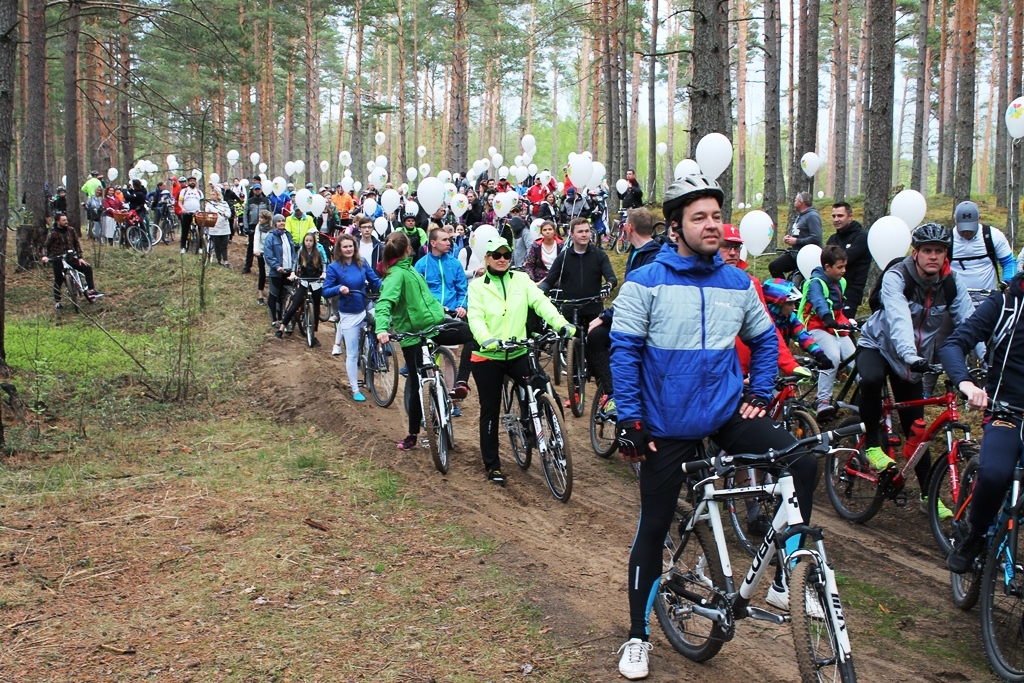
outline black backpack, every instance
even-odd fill
[[[965,261],[977,260],[987,258],[992,262],[994,270],[998,276],[1000,272],[1000,265],[996,255],[994,243],[991,230],[991,226],[982,225],[981,230],[986,249],[986,254],[977,256],[957,258],[952,253],[952,248],[950,255],[950,261],[958,261],[963,269]]]
[[[895,267],[904,268],[900,265],[906,257],[897,257],[890,261],[879,276],[870,293],[868,299],[869,306],[872,313],[876,312],[884,308],[880,298],[880,292],[883,278],[886,272]],[[949,275],[943,281],[944,292],[947,305],[956,299],[956,283],[953,276]],[[910,302],[917,285],[916,281],[903,269],[905,284],[903,295]]]

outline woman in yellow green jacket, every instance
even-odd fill
[[[486,273],[470,282],[467,319],[474,338],[479,347],[472,359],[472,371],[480,401],[480,448],[488,479],[499,486],[505,486],[505,478],[501,471],[498,443],[498,431],[502,386],[506,374],[520,382],[530,373],[526,348],[508,352],[498,349],[499,342],[513,339],[525,339],[528,311],[532,310],[565,336],[574,336],[575,330],[524,272],[509,272],[512,251],[506,240],[496,237],[488,241],[484,257]]]

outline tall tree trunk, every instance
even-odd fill
[[[12,147],[14,139],[14,95],[16,88],[16,74],[15,69],[18,35],[14,30],[18,20],[18,0],[0,0],[0,73],[0,168],[9,170],[12,166]],[[0,258],[0,368],[6,369],[5,329],[6,279],[6,265],[8,261],[6,248]],[[5,201],[0,206],[0,230],[6,237],[9,224],[9,202]],[[10,197],[10,172],[0,173],[0,197]],[[78,195],[77,186],[68,193],[69,203]],[[3,426],[0,420],[0,446],[3,445]]]
[[[252,75],[250,59],[249,24],[246,11],[239,11],[238,16],[240,33],[244,36],[239,46],[239,71],[240,75],[239,90],[239,126],[238,143],[243,157],[248,155],[252,150],[251,123],[252,118],[251,103],[250,99],[252,87]],[[258,22],[252,21],[252,32],[258,31]],[[243,10],[248,9],[243,5]],[[244,171],[239,173],[244,176]]]
[[[593,76],[591,69],[590,57],[592,48],[592,39],[589,31],[584,25],[583,29],[584,35],[581,44],[581,52],[579,62],[579,108],[576,151],[582,152],[587,139],[585,133],[585,122],[587,118],[587,112],[589,105],[588,96]],[[557,169],[552,170],[557,173]],[[590,4],[589,0],[585,3]]]
[[[867,99],[870,95],[870,72],[868,66],[870,47],[868,36],[868,19],[866,11],[861,22],[857,72],[857,84],[854,97],[856,105],[854,128],[854,139],[859,151],[855,158],[855,165],[852,171],[852,175],[848,179],[849,185],[856,189],[855,194],[863,194],[863,177],[867,150],[868,132]]]
[[[676,112],[675,95],[677,84],[679,58],[678,54],[671,54],[668,58],[667,81],[667,134],[666,138],[667,152],[664,166],[665,172],[665,185],[669,184],[674,179],[675,157],[675,124]],[[674,44],[671,40],[671,36],[677,35],[678,30],[677,20],[667,26],[670,39],[665,43],[670,52],[674,49]],[[669,21],[673,22],[672,13],[673,15],[671,0],[670,0],[666,11],[670,17]]]
[[[835,202],[845,201],[847,184],[847,169],[849,130],[849,32],[850,24],[848,2],[839,2],[835,4],[837,10],[836,27],[835,70],[834,74],[835,90],[833,127],[834,131],[834,150],[833,157],[830,161],[833,187],[833,197]]]
[[[519,122],[519,132],[520,138],[530,130],[530,126],[532,114],[532,102],[534,70],[536,21],[536,0],[532,0],[530,6],[530,17],[529,32],[527,38],[527,58],[526,67],[523,73],[523,81]]]
[[[870,135],[868,153],[867,176],[871,180],[867,185],[864,208],[865,225],[870,226],[879,218],[886,215],[891,186],[894,78],[895,66],[895,16],[894,7],[891,0],[868,0],[868,12],[870,16],[870,58],[871,82],[869,117]]]
[[[352,123],[350,151],[353,161],[353,175],[359,172],[360,167],[365,161],[363,146],[362,88],[362,62],[364,55],[363,43],[364,39],[364,25],[361,20],[362,0],[354,0],[354,28],[356,37],[355,60],[356,65],[354,77]]]
[[[1008,87],[1008,97],[1012,100],[1022,95],[1022,71],[1024,71],[1024,15],[1024,0],[1013,0],[1013,23],[1011,40],[1012,50],[1010,64],[1010,83]],[[1024,158],[1020,144],[1009,144],[1011,151],[1010,186],[1008,220],[1010,243],[1016,245],[1016,234],[1018,226],[1020,207],[1021,174],[1024,169],[1022,162]]]
[[[399,136],[398,145],[398,151],[393,162],[391,174],[398,176],[398,182],[401,183],[401,176],[405,171],[409,152],[407,136],[407,118],[405,94],[407,82],[407,70],[404,30],[404,17],[402,0],[398,0],[397,6],[398,28],[397,40],[398,44],[398,70],[400,75],[398,81]]]
[[[45,175],[44,140],[44,129],[47,119],[45,91],[46,32],[44,4],[29,1],[27,12],[28,49],[27,56],[27,111],[34,113],[25,117],[21,136],[22,172],[24,180],[25,205],[31,216],[31,228],[18,231],[17,251],[19,265],[23,268],[29,268],[37,260],[46,232],[46,208],[44,190]]]
[[[265,134],[264,140],[266,161],[269,169],[281,168],[286,159],[279,145],[279,135],[276,94],[275,63],[276,65],[275,39],[280,39],[274,32],[273,13],[274,0],[269,0],[268,5],[266,40],[266,51],[264,57],[266,61],[265,118],[262,123]],[[294,55],[294,50],[289,40],[289,53]]]
[[[979,193],[983,195],[989,193],[992,188],[990,184],[992,164],[992,137],[996,113],[996,102],[998,98],[998,40],[1001,30],[1001,24],[1006,22],[1001,15],[993,18],[992,35],[992,42],[993,48],[989,84],[989,91],[984,138],[982,144],[982,156],[983,160],[979,170]]]
[[[551,174],[557,175],[558,157],[558,132],[559,124],[558,101],[558,94],[559,74],[558,69],[559,55],[557,49],[552,54],[551,60],[552,78],[553,81],[551,106],[552,110],[552,159],[550,169]]]
[[[953,194],[954,202],[967,200],[971,197],[972,175],[974,163],[974,134],[975,130],[974,109],[976,76],[975,71],[975,54],[977,38],[977,0],[960,0],[957,4],[956,9],[959,34],[958,45],[960,50],[957,101],[956,136],[957,147],[955,172],[953,180]]]
[[[119,134],[122,157],[122,170],[127,178],[127,171],[134,165],[134,148],[132,132],[132,118],[129,104],[132,90],[131,81],[132,68],[131,63],[131,54],[129,50],[129,16],[127,10],[122,9],[119,13],[119,24],[120,28],[118,36],[119,58],[119,105],[120,117]]]
[[[736,81],[737,103],[737,159],[736,176],[737,180],[736,197],[737,202],[747,202],[747,141],[746,118],[747,40],[748,28],[746,17],[746,0],[736,0],[737,37],[737,70]]]
[[[799,79],[797,113],[795,124],[791,123],[791,136],[795,137],[796,144],[791,160],[790,175],[791,193],[802,190],[811,191],[815,180],[806,176],[802,171],[800,161],[805,153],[816,151],[818,88],[818,22],[820,10],[819,0],[800,0],[799,69]]]
[[[285,90],[285,99],[283,113],[282,148],[282,159],[284,163],[294,159],[295,153],[295,108],[294,104],[295,98],[295,70],[289,69],[286,75]],[[277,125],[269,124],[274,130]],[[294,50],[290,50],[290,54],[294,55]],[[272,106],[268,109],[273,111]]]
[[[694,157],[696,145],[704,135],[714,132],[722,133],[731,140],[732,128],[729,97],[722,95],[731,92],[727,80],[729,57],[727,44],[728,2],[716,0],[694,0],[693,63],[693,77],[690,87],[690,98],[692,105],[690,132],[690,157]],[[725,199],[722,209],[723,221],[730,222],[732,203],[732,162],[729,166],[717,179],[725,194]]]
[[[88,82],[86,88],[87,113],[84,117],[87,122],[86,130],[87,144],[87,160],[90,167],[98,172],[101,168],[100,147],[104,139],[101,114],[106,105],[101,100],[100,43],[90,37],[87,41],[86,71]],[[98,24],[98,18],[92,18],[89,23],[92,28]],[[72,188],[76,195],[80,191],[79,187],[69,188],[69,195]]]
[[[1003,20],[997,43],[998,60],[996,69],[999,89],[997,112],[1001,117],[1009,105],[1007,74],[1008,41],[1010,33],[1009,0],[1002,0],[1001,16]],[[995,167],[993,179],[998,207],[1007,207],[1008,182],[1007,175],[1008,163],[1007,132],[1000,119],[995,126],[996,130]]]
[[[789,168],[788,173],[788,179],[791,194],[802,188],[803,182],[799,178],[803,175],[800,171],[797,150],[797,136],[799,108],[796,103],[798,97],[797,90],[799,86],[796,80],[797,47],[796,40],[797,24],[803,29],[803,19],[796,18],[796,9],[795,0],[790,0],[789,5],[790,24],[789,29],[788,91],[787,95],[788,107],[788,120],[787,155]],[[791,211],[790,222],[795,221],[795,215]]]
[[[919,28],[917,39],[918,58],[917,62],[915,102],[915,120],[914,127],[911,177],[909,186],[926,194],[927,152],[925,134],[925,129],[928,117],[928,111],[925,98],[926,90],[925,81],[931,79],[927,61],[928,54],[927,43],[930,13],[929,6],[929,0],[921,0],[918,16]]]
[[[894,184],[900,184],[900,177],[903,146],[903,134],[904,130],[906,105],[908,95],[910,78],[903,78],[903,92],[900,105],[900,113],[898,119],[899,123],[896,135],[896,143],[893,158],[893,180]]]
[[[657,145],[657,129],[656,122],[655,89],[657,70],[657,36],[660,20],[658,14],[659,0],[652,0],[652,9],[650,53],[648,65],[648,127],[648,166],[647,173],[648,177],[647,198],[652,201],[656,193],[657,159],[656,151]],[[672,128],[672,115],[674,108],[674,93],[670,91],[668,97],[670,114],[668,125]],[[638,80],[638,75],[634,73],[634,79]],[[635,111],[634,116],[638,118]]]
[[[324,184],[319,166],[320,160],[320,142],[319,82],[319,68],[316,47],[316,41],[314,28],[312,0],[306,0],[305,64],[306,70],[306,111],[305,122],[306,132],[305,161],[307,171],[305,175],[307,182],[312,181],[318,187]]]
[[[468,158],[468,85],[466,71],[468,67],[468,43],[466,25],[468,18],[468,0],[455,0],[454,33],[454,44],[451,65],[452,75],[448,99],[450,99],[451,117],[449,142],[447,146],[446,165],[449,169],[460,169],[466,167]]]
[[[944,99],[945,105],[943,134],[940,139],[940,144],[944,147],[943,162],[940,169],[942,176],[942,192],[948,196],[954,196],[954,172],[956,155],[958,148],[957,137],[958,103],[957,98],[961,56],[959,46],[954,47],[950,45],[946,54],[947,61],[944,67],[946,75]],[[943,16],[943,26],[949,27],[943,34],[947,41],[956,41],[959,33],[959,15],[955,10],[952,17]]]
[[[945,165],[946,148],[943,142],[946,136],[947,78],[956,76],[947,72],[947,62],[948,42],[946,34],[947,27],[946,14],[947,3],[952,0],[937,0],[935,23],[939,30],[939,79],[937,95],[938,142],[937,147],[937,158],[935,186],[935,193],[940,195],[943,191],[943,169]]]
[[[81,211],[75,198],[79,195],[81,163],[79,158],[78,59],[81,7],[80,0],[68,0],[68,18],[65,26],[64,81],[64,121],[65,165],[68,210],[68,221],[77,232],[81,233]]]
[[[762,208],[771,218],[774,225],[778,226],[778,204],[780,197],[785,197],[785,188],[780,183],[782,172],[780,92],[782,47],[781,38],[780,0],[765,0],[765,154],[763,195]],[[778,245],[778,229],[774,237],[776,249]]]

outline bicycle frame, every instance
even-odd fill
[[[422,385],[428,380],[432,381],[438,407],[441,430],[447,428],[450,418],[447,401],[450,400],[443,385],[443,376],[435,360],[437,353],[437,345],[432,339],[423,338],[421,363],[418,373],[418,383],[419,389],[417,399],[422,401]],[[426,416],[427,406],[421,404],[421,414]],[[442,381],[438,381],[439,377]]]
[[[528,341],[526,345],[530,371],[529,376],[522,379],[522,383],[514,378],[517,395],[519,399],[527,404],[537,443],[538,450],[543,457],[548,451],[548,438],[543,427],[538,406],[537,397],[544,392],[557,399],[549,377],[544,390],[537,388],[533,385],[533,380],[542,374],[536,355],[536,347],[546,342],[543,338]],[[516,343],[513,338],[512,343]]]

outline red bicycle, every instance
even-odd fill
[[[968,460],[978,452],[976,444],[970,440],[970,426],[959,421],[959,394],[947,378],[943,396],[894,403],[887,385],[883,399],[881,423],[875,427],[881,430],[883,447],[895,461],[903,460],[902,467],[893,474],[892,468],[880,473],[875,471],[867,461],[864,452],[865,437],[851,438],[845,446],[826,455],[826,487],[831,503],[842,518],[859,523],[865,523],[877,514],[885,499],[890,499],[899,507],[906,507],[907,499],[904,489],[907,478],[924,455],[932,439],[940,432],[945,431],[946,449],[942,457],[936,459],[930,473],[926,502],[930,526],[937,543],[945,555],[951,551],[950,541],[957,514],[939,507],[944,500],[952,504],[960,500],[961,476]],[[946,409],[928,425],[923,419],[916,422],[909,437],[900,449],[901,438],[893,426],[893,413],[902,409],[940,405]],[[845,420],[842,426],[859,422],[860,416]],[[932,372],[942,372],[941,366],[932,366]]]

